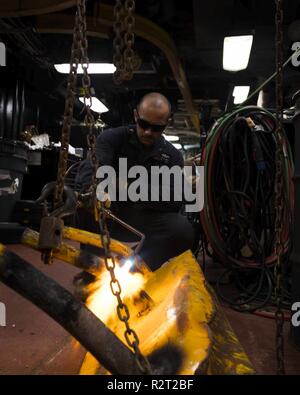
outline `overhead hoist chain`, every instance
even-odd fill
[[[66,98],[64,116],[61,139],[61,145],[57,177],[57,181],[55,193],[55,202],[57,205],[62,204],[64,187],[65,176],[67,169],[68,150],[69,146],[71,127],[73,116],[73,111],[76,94],[77,76],[77,70],[80,62],[83,71],[82,82],[85,109],[86,113],[85,118],[85,124],[89,131],[87,139],[91,160],[93,167],[93,179],[92,185],[94,186],[96,181],[97,161],[94,148],[96,137],[93,131],[95,120],[91,110],[92,102],[92,95],[93,91],[90,78],[88,74],[89,61],[87,53],[88,49],[86,18],[86,0],[78,0],[76,12],[70,63],[70,72],[68,78]]]
[[[80,29],[82,16],[79,10],[81,1],[79,0],[75,17],[75,21],[73,33],[73,39],[71,51],[70,66],[70,71],[68,77],[66,95],[65,105],[61,138],[61,144],[59,158],[56,187],[55,192],[55,203],[57,206],[61,204],[63,200],[63,195],[65,180],[65,176],[67,169],[67,165],[69,145],[71,128],[73,116],[74,102],[75,101],[77,77],[77,71],[82,51],[80,47],[81,45],[81,36]]]
[[[41,255],[42,259],[45,264],[51,264],[53,260],[53,249],[58,248],[62,240],[62,231],[64,224],[62,219],[57,213],[63,205],[63,197],[65,186],[65,178],[67,170],[70,135],[72,122],[77,80],[77,71],[82,52],[81,45],[81,37],[82,15],[80,11],[80,7],[82,0],[78,1],[73,34],[73,38],[71,50],[70,65],[70,70],[67,81],[66,97],[65,104],[61,137],[61,145],[59,155],[56,183],[52,183],[54,188],[54,198],[53,213],[49,215],[46,204],[46,196],[45,199],[45,215],[41,221],[38,246],[41,251]],[[50,182],[45,188],[51,190]]]
[[[89,150],[89,155],[93,170],[92,175],[91,193],[91,198],[94,203],[95,210],[95,214],[99,222],[100,235],[104,251],[104,259],[106,268],[110,274],[111,278],[110,285],[112,294],[117,298],[117,311],[118,317],[124,324],[126,328],[124,334],[126,342],[130,348],[132,348],[135,355],[137,365],[142,373],[147,374],[151,374],[151,367],[146,357],[142,355],[139,346],[139,339],[136,333],[129,325],[130,314],[127,305],[122,301],[121,292],[121,286],[115,274],[115,260],[110,248],[110,237],[106,221],[106,217],[101,203],[97,204],[96,195],[96,183],[97,161],[95,150],[96,142],[96,137],[93,131],[95,123],[95,120],[91,110],[92,102],[92,93],[91,80],[88,74],[89,61],[88,56],[87,28],[86,23],[86,0],[78,0],[71,56],[70,71],[68,82],[66,105],[62,135],[62,148],[60,158],[60,162],[57,180],[57,200],[62,201],[62,196],[64,188],[64,176],[67,168],[68,148],[76,88],[77,67],[80,62],[83,70],[82,85],[84,96],[84,105],[86,113],[85,118],[85,124],[89,131],[87,138]],[[131,41],[133,44],[133,39],[129,34],[126,38],[128,47]],[[125,56],[130,57],[131,52],[127,52]],[[127,1],[127,6],[129,7],[131,2]],[[129,18],[126,23],[131,23]],[[130,9],[134,10],[134,6]]]
[[[125,327],[124,336],[127,344],[134,352],[137,365],[143,374],[152,374],[151,367],[147,358],[141,352],[139,346],[139,339],[137,333],[131,328],[129,323],[130,317],[130,313],[128,307],[123,301],[121,295],[122,291],[120,283],[116,277],[115,272],[116,263],[114,256],[111,252],[110,247],[110,236],[106,220],[106,215],[103,202],[98,202],[96,209],[96,214],[99,225],[100,235],[104,253],[104,260],[107,271],[110,273],[110,285],[112,294],[116,297],[117,303],[117,314],[120,321],[124,323]],[[133,31],[134,25],[134,19],[133,14],[135,7],[135,1],[126,0],[125,5],[126,17],[124,14],[124,8],[121,0],[117,0],[114,10],[115,18],[114,31],[115,29],[114,48],[114,54],[113,61],[116,67],[116,71],[114,75],[114,80],[118,85],[123,80],[132,78],[134,63],[134,53],[132,48],[134,44],[134,35]],[[94,143],[91,149],[95,149]]]
[[[116,68],[114,75],[114,80],[116,84],[121,83],[122,79],[123,71],[124,67],[123,56],[123,51],[124,43],[122,34],[123,30],[123,7],[122,0],[117,0],[114,9],[114,18],[115,16],[114,29],[115,35],[113,43],[114,54],[113,57],[113,62]]]
[[[284,210],[284,201],[283,164],[283,141],[282,137],[283,131],[283,0],[276,0],[276,15],[275,19],[276,29],[276,69],[277,73],[276,82],[276,107],[277,127],[275,133],[277,142],[275,158],[276,163],[275,184],[275,249],[276,259],[274,271],[275,283],[276,313],[275,312],[276,322],[276,348],[277,370],[277,374],[285,374],[284,355],[284,335],[283,331],[284,323],[284,313],[282,309],[283,287],[283,264],[284,246],[282,238],[283,232]]]
[[[83,71],[82,81],[82,85],[84,97],[85,117],[84,121],[86,126],[88,130],[87,141],[88,149],[89,149],[88,153],[93,169],[91,182],[92,196],[93,201],[95,200],[97,164],[97,160],[95,150],[96,140],[96,136],[94,132],[95,120],[91,110],[92,104],[92,99],[93,89],[91,85],[91,81],[90,77],[88,73],[89,64],[88,51],[87,30],[86,21],[86,0],[79,0],[78,7],[78,12],[80,16],[80,31],[81,47],[80,45],[81,53],[81,64]]]
[[[124,80],[131,80],[133,75],[134,67],[134,58],[135,54],[133,49],[135,38],[133,28],[134,30],[135,22],[134,14],[135,6],[135,0],[125,0],[125,9],[126,13],[125,22],[124,47],[125,47],[124,52]]]
[[[98,212],[99,217],[98,219],[99,223],[101,240],[104,251],[104,259],[106,268],[110,275],[110,285],[112,294],[116,297],[117,303],[117,314],[120,321],[124,323],[125,327],[124,335],[127,345],[134,351],[136,363],[142,374],[153,374],[148,360],[141,352],[139,346],[140,341],[136,332],[130,326],[129,319],[130,321],[130,313],[128,307],[123,301],[121,295],[122,291],[120,283],[116,277],[115,272],[116,263],[114,256],[111,252],[110,247],[110,236],[106,221],[106,215],[103,209],[103,203],[99,203],[100,206]]]
[[[134,15],[135,7],[135,0],[125,0],[125,3],[121,0],[117,0],[114,9],[114,14],[115,20],[114,27],[115,37],[113,43],[114,53],[113,62],[116,67],[116,70],[114,74],[114,83],[119,84],[126,80],[131,80],[133,76],[133,72],[139,68],[141,64],[141,60],[134,50],[135,34],[134,36],[135,19]]]

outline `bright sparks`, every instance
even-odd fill
[[[98,280],[91,285],[89,290],[90,294],[87,301],[87,305],[92,312],[107,325],[109,318],[116,313],[117,301],[116,297],[112,293],[110,285],[111,278],[109,271],[105,271],[99,276]],[[121,295],[122,299],[132,297],[142,290],[142,289],[146,280],[141,273],[130,273],[131,264],[127,261],[121,268],[116,261],[115,274],[121,286]]]

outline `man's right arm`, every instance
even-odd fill
[[[98,137],[96,143],[96,155],[98,162],[99,166],[103,165],[107,165],[112,166],[114,163],[124,141],[127,132],[125,127],[118,127],[120,128],[108,129],[103,131]]]
[[[122,145],[127,133],[126,128],[120,127],[121,128],[110,129],[104,130],[98,137],[96,141],[95,153],[97,158],[98,166],[107,165],[112,166],[117,155]],[[78,170],[75,181],[77,187],[76,189],[82,192],[86,192],[91,185],[93,171],[90,159],[88,156],[81,164]]]

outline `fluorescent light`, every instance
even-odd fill
[[[235,104],[239,104],[244,102],[247,98],[250,90],[250,86],[236,86],[233,91],[234,103]]]
[[[100,113],[108,112],[109,110],[98,98],[94,97],[92,97],[92,101],[91,110],[95,112]],[[81,101],[84,105],[84,97],[79,97],[80,103]],[[88,101],[89,103],[89,100]]]
[[[163,135],[166,140],[170,142],[174,142],[179,141],[179,137],[178,136],[170,135],[164,135],[166,134]]]
[[[115,72],[116,68],[113,64],[107,63],[90,63],[88,69],[88,73],[91,74],[112,74]],[[62,64],[55,64],[54,66],[56,70],[60,73],[67,74],[69,74],[70,70],[70,64],[66,63]],[[83,74],[83,69],[80,63],[78,66],[77,73],[79,74]]]
[[[181,150],[183,148],[181,144],[173,143],[175,144],[172,144],[176,149]]]
[[[225,37],[224,41],[223,50],[223,69],[225,70],[234,72],[246,69],[248,66],[251,51],[253,40],[253,35],[244,35],[242,36],[235,36]]]

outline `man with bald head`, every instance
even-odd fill
[[[158,93],[150,93],[143,97],[138,106],[136,110],[134,110],[134,115],[137,127],[137,134],[138,138],[142,144],[149,147],[154,144],[156,139],[160,138],[162,133],[165,129],[168,123],[171,113],[171,107],[169,102],[166,97]]]
[[[183,167],[184,163],[182,155],[176,148],[163,137],[163,133],[167,126],[171,115],[171,106],[167,98],[159,93],[146,94],[141,100],[134,111],[135,125],[124,126],[103,131],[97,139],[96,148],[96,155],[100,166],[111,166],[116,170],[118,178],[118,167],[120,158],[126,158],[128,170],[135,165],[144,166],[150,177],[152,166],[165,166],[169,168],[176,166]],[[152,270],[159,268],[163,263],[185,251],[192,248],[194,237],[193,228],[184,216],[180,213],[183,204],[181,200],[161,201],[121,201],[113,202],[112,209],[115,215],[146,235],[146,240],[139,254]],[[111,236],[121,241],[130,242],[137,241],[136,236],[125,230],[116,223],[111,223]],[[82,193],[89,187],[91,172],[91,167],[87,168],[84,164],[76,180],[81,186]],[[171,197],[174,186],[171,181]],[[97,227],[93,228],[96,232]]]

